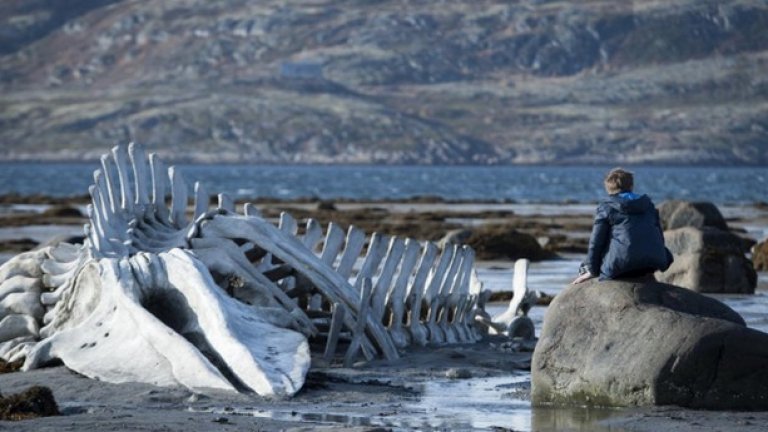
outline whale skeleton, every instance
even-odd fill
[[[62,243],[18,255],[0,267],[0,357],[8,361],[24,359],[24,371],[58,361],[86,376],[110,382],[140,381],[161,385],[182,385],[196,391],[219,389],[253,392],[267,396],[291,396],[302,387],[313,354],[328,363],[350,365],[360,358],[396,360],[407,346],[478,342],[493,326],[483,308],[486,294],[473,269],[474,253],[468,246],[449,245],[440,251],[435,244],[374,233],[369,237],[351,225],[346,232],[333,222],[326,227],[310,218],[303,228],[287,213],[282,213],[277,225],[263,218],[256,207],[246,203],[238,214],[233,199],[220,193],[214,207],[203,185],[195,182],[191,204],[185,180],[175,166],[167,169],[154,153],[146,157],[140,145],[117,146],[101,158],[101,167],[94,172],[84,244]]]

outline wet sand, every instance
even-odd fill
[[[528,359],[530,354],[512,354],[490,349],[488,344],[448,347],[406,354],[400,361],[383,366],[375,363],[352,368],[312,369],[304,389],[292,399],[271,400],[251,395],[215,392],[202,395],[179,388],[164,388],[134,383],[110,384],[82,377],[61,366],[23,373],[19,372],[0,375],[0,389],[6,394],[21,391],[34,384],[45,385],[52,389],[63,415],[15,422],[0,422],[0,430],[25,431],[58,431],[107,430],[202,432],[206,431],[275,430],[298,431],[323,430],[372,431],[390,430],[587,431],[748,431],[764,431],[768,421],[768,412],[736,412],[698,411],[667,407],[616,409],[586,408],[531,408],[529,400],[530,381],[517,367]]]
[[[351,368],[323,367],[316,361],[303,390],[290,400],[270,400],[251,395],[216,393],[200,395],[178,388],[161,388],[143,384],[110,384],[84,378],[61,366],[28,372],[0,374],[0,394],[17,393],[37,383],[51,388],[64,415],[18,422],[0,422],[0,430],[26,431],[69,430],[207,431],[212,430],[481,430],[697,431],[766,430],[768,413],[707,412],[665,407],[637,409],[531,408],[530,402],[530,352],[513,352],[500,340],[488,340],[478,344],[409,350],[399,361],[362,363]],[[348,202],[322,203],[310,202],[258,202],[266,217],[275,218],[285,209],[298,218],[314,217],[323,223],[332,220],[343,225],[353,223],[361,228],[436,240],[448,230],[487,223],[508,224],[537,237],[561,258],[532,264],[529,286],[555,295],[571,277],[586,246],[594,206],[590,204],[525,204],[482,202],[460,203],[432,202]],[[62,239],[80,236],[85,219],[46,204],[44,200],[19,205],[0,200],[0,241],[0,262],[53,238]],[[759,241],[768,235],[768,209],[762,206],[721,208],[730,225]],[[757,296],[723,299],[755,323],[766,322],[768,278],[761,272]],[[511,288],[511,261],[478,262],[480,276],[489,290],[500,291]],[[533,308],[530,315],[540,329],[546,307]],[[83,211],[83,199],[54,203]],[[488,308],[495,314],[505,309],[505,303],[495,303]]]
[[[530,408],[526,369],[530,367],[531,352],[511,352],[502,341],[487,341],[477,344],[411,350],[396,362],[375,361],[348,368],[331,368],[313,367],[304,388],[294,398],[271,400],[252,395],[215,392],[202,395],[178,388],[162,388],[138,383],[110,384],[85,378],[61,366],[26,372],[19,372],[0,375],[0,388],[4,394],[19,392],[34,384],[45,385],[52,389],[63,416],[34,419],[20,422],[0,422],[0,428],[17,431],[106,430],[139,430],[208,431],[213,429],[232,430],[300,430],[324,426],[366,430],[374,428],[467,430],[477,428],[505,427],[505,417],[517,410],[517,423],[528,421]],[[497,413],[487,418],[472,418],[465,415],[476,404],[487,404],[493,402]],[[464,407],[446,408],[442,401],[446,397]],[[484,389],[493,393],[474,400],[477,392]]]

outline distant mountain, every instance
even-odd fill
[[[207,162],[483,164],[528,163],[673,163],[768,164],[768,5],[762,0],[727,1],[491,0],[419,1],[170,0],[158,1],[104,0],[3,0],[0,11],[0,160],[95,158],[114,143],[135,140],[171,159]]]

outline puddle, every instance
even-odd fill
[[[359,404],[336,402],[324,404],[314,404],[310,407],[287,404],[282,407],[268,410],[249,408],[221,408],[189,409],[190,411],[235,416],[251,416],[289,422],[299,422],[309,425],[386,427],[396,431],[419,430],[427,431],[462,430],[491,431],[506,430],[525,431],[548,430],[575,430],[620,432],[624,429],[597,424],[597,422],[616,416],[626,416],[626,410],[585,408],[532,408],[527,396],[530,386],[530,376],[525,374],[500,377],[477,378],[462,380],[438,380],[413,385],[412,389],[419,392],[418,396],[406,397],[397,401],[363,407]]]
[[[410,407],[418,411],[424,411],[424,417],[412,426],[454,430],[461,429],[490,429],[494,427],[501,427],[517,430],[531,430],[531,406],[529,401],[516,397],[515,390],[526,390],[530,388],[530,375],[522,374],[515,376],[483,378],[454,381],[435,381],[426,383],[421,386],[421,396]]]
[[[531,415],[531,428],[524,430],[539,431],[553,431],[618,432],[626,431],[626,429],[614,426],[600,424],[599,422],[614,417],[627,417],[629,410],[622,409],[596,408],[577,407],[569,408],[557,408],[537,407],[532,410]]]

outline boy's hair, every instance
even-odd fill
[[[611,195],[623,192],[631,192],[633,189],[633,173],[620,168],[613,168],[606,176],[604,180],[604,185],[608,194]]]

